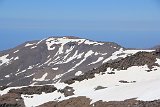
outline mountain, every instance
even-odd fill
[[[160,105],[159,101],[160,97],[159,93],[160,87],[159,88],[160,78],[159,80],[160,72],[160,53],[155,52],[155,50],[141,50],[127,49],[115,43],[109,42],[98,42],[86,39],[68,36],[64,37],[52,37],[38,41],[33,41],[27,42],[12,49],[0,52],[0,96],[0,106],[4,106],[8,107],[12,106],[21,107],[33,107],[37,106],[44,107],[110,107],[148,107],[159,107]]]
[[[56,83],[58,81],[64,81],[75,76],[75,75],[79,75],[84,73],[91,69],[95,68],[110,60],[111,62],[112,58],[108,59],[113,53],[117,51],[118,52],[121,48],[122,54],[125,49],[118,45],[119,44],[108,42],[97,42],[85,39],[83,39],[75,37],[71,37],[67,36],[69,37],[51,37],[43,40],[27,42],[12,49],[5,51],[0,52],[0,85],[3,86],[22,86],[34,84],[36,85]]]

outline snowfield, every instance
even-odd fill
[[[160,88],[158,84],[160,83],[160,78],[159,80],[160,72],[160,68],[155,68],[158,70],[150,72],[145,71],[149,69],[148,68],[147,66],[142,66],[140,67],[132,67],[127,70],[113,71],[116,73],[114,74],[107,74],[107,73],[103,75],[95,75],[96,77],[92,79],[81,81],[83,82],[77,82],[71,85],[76,90],[75,93],[76,96],[87,96],[87,97],[92,99],[92,103],[100,100],[107,101],[122,101],[128,99],[134,98],[138,98],[140,100],[153,100],[160,99],[160,95],[158,91]],[[107,88],[100,90],[95,91],[94,89],[98,86],[100,86],[107,87]],[[118,82],[122,80],[129,82],[130,83],[124,83]],[[108,68],[107,72],[114,72],[109,69]]]

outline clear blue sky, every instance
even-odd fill
[[[157,44],[160,44],[160,0],[0,0],[0,50],[8,49],[26,41],[30,40],[41,39],[50,36],[62,36],[69,35],[82,37],[94,40],[103,41],[111,41],[116,42],[123,46],[127,47],[144,48],[151,47]]]

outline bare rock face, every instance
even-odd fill
[[[2,96],[0,96],[0,107],[25,107],[23,100],[19,94],[11,93],[7,94],[6,94]]]

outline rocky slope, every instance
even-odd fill
[[[117,51],[121,48],[123,49],[123,48],[115,43],[107,42],[95,42],[90,40],[73,37],[52,37],[39,41],[35,41],[27,42],[23,44],[12,49],[0,52],[0,86],[20,86],[34,84],[43,84],[54,83],[58,81],[63,81],[75,76],[75,75],[79,75],[95,67],[97,67],[101,65],[105,59],[109,58],[113,53]]]
[[[51,84],[60,81],[62,82],[74,77],[82,74],[88,71],[101,65],[106,62],[111,62],[116,59],[120,59],[126,57],[127,55],[131,55],[141,50],[128,50],[122,47],[115,43],[109,42],[97,42],[85,39],[75,37],[71,37],[67,36],[69,37],[52,37],[38,41],[35,41],[27,42],[12,49],[0,52],[0,86],[19,86],[34,85]]]

